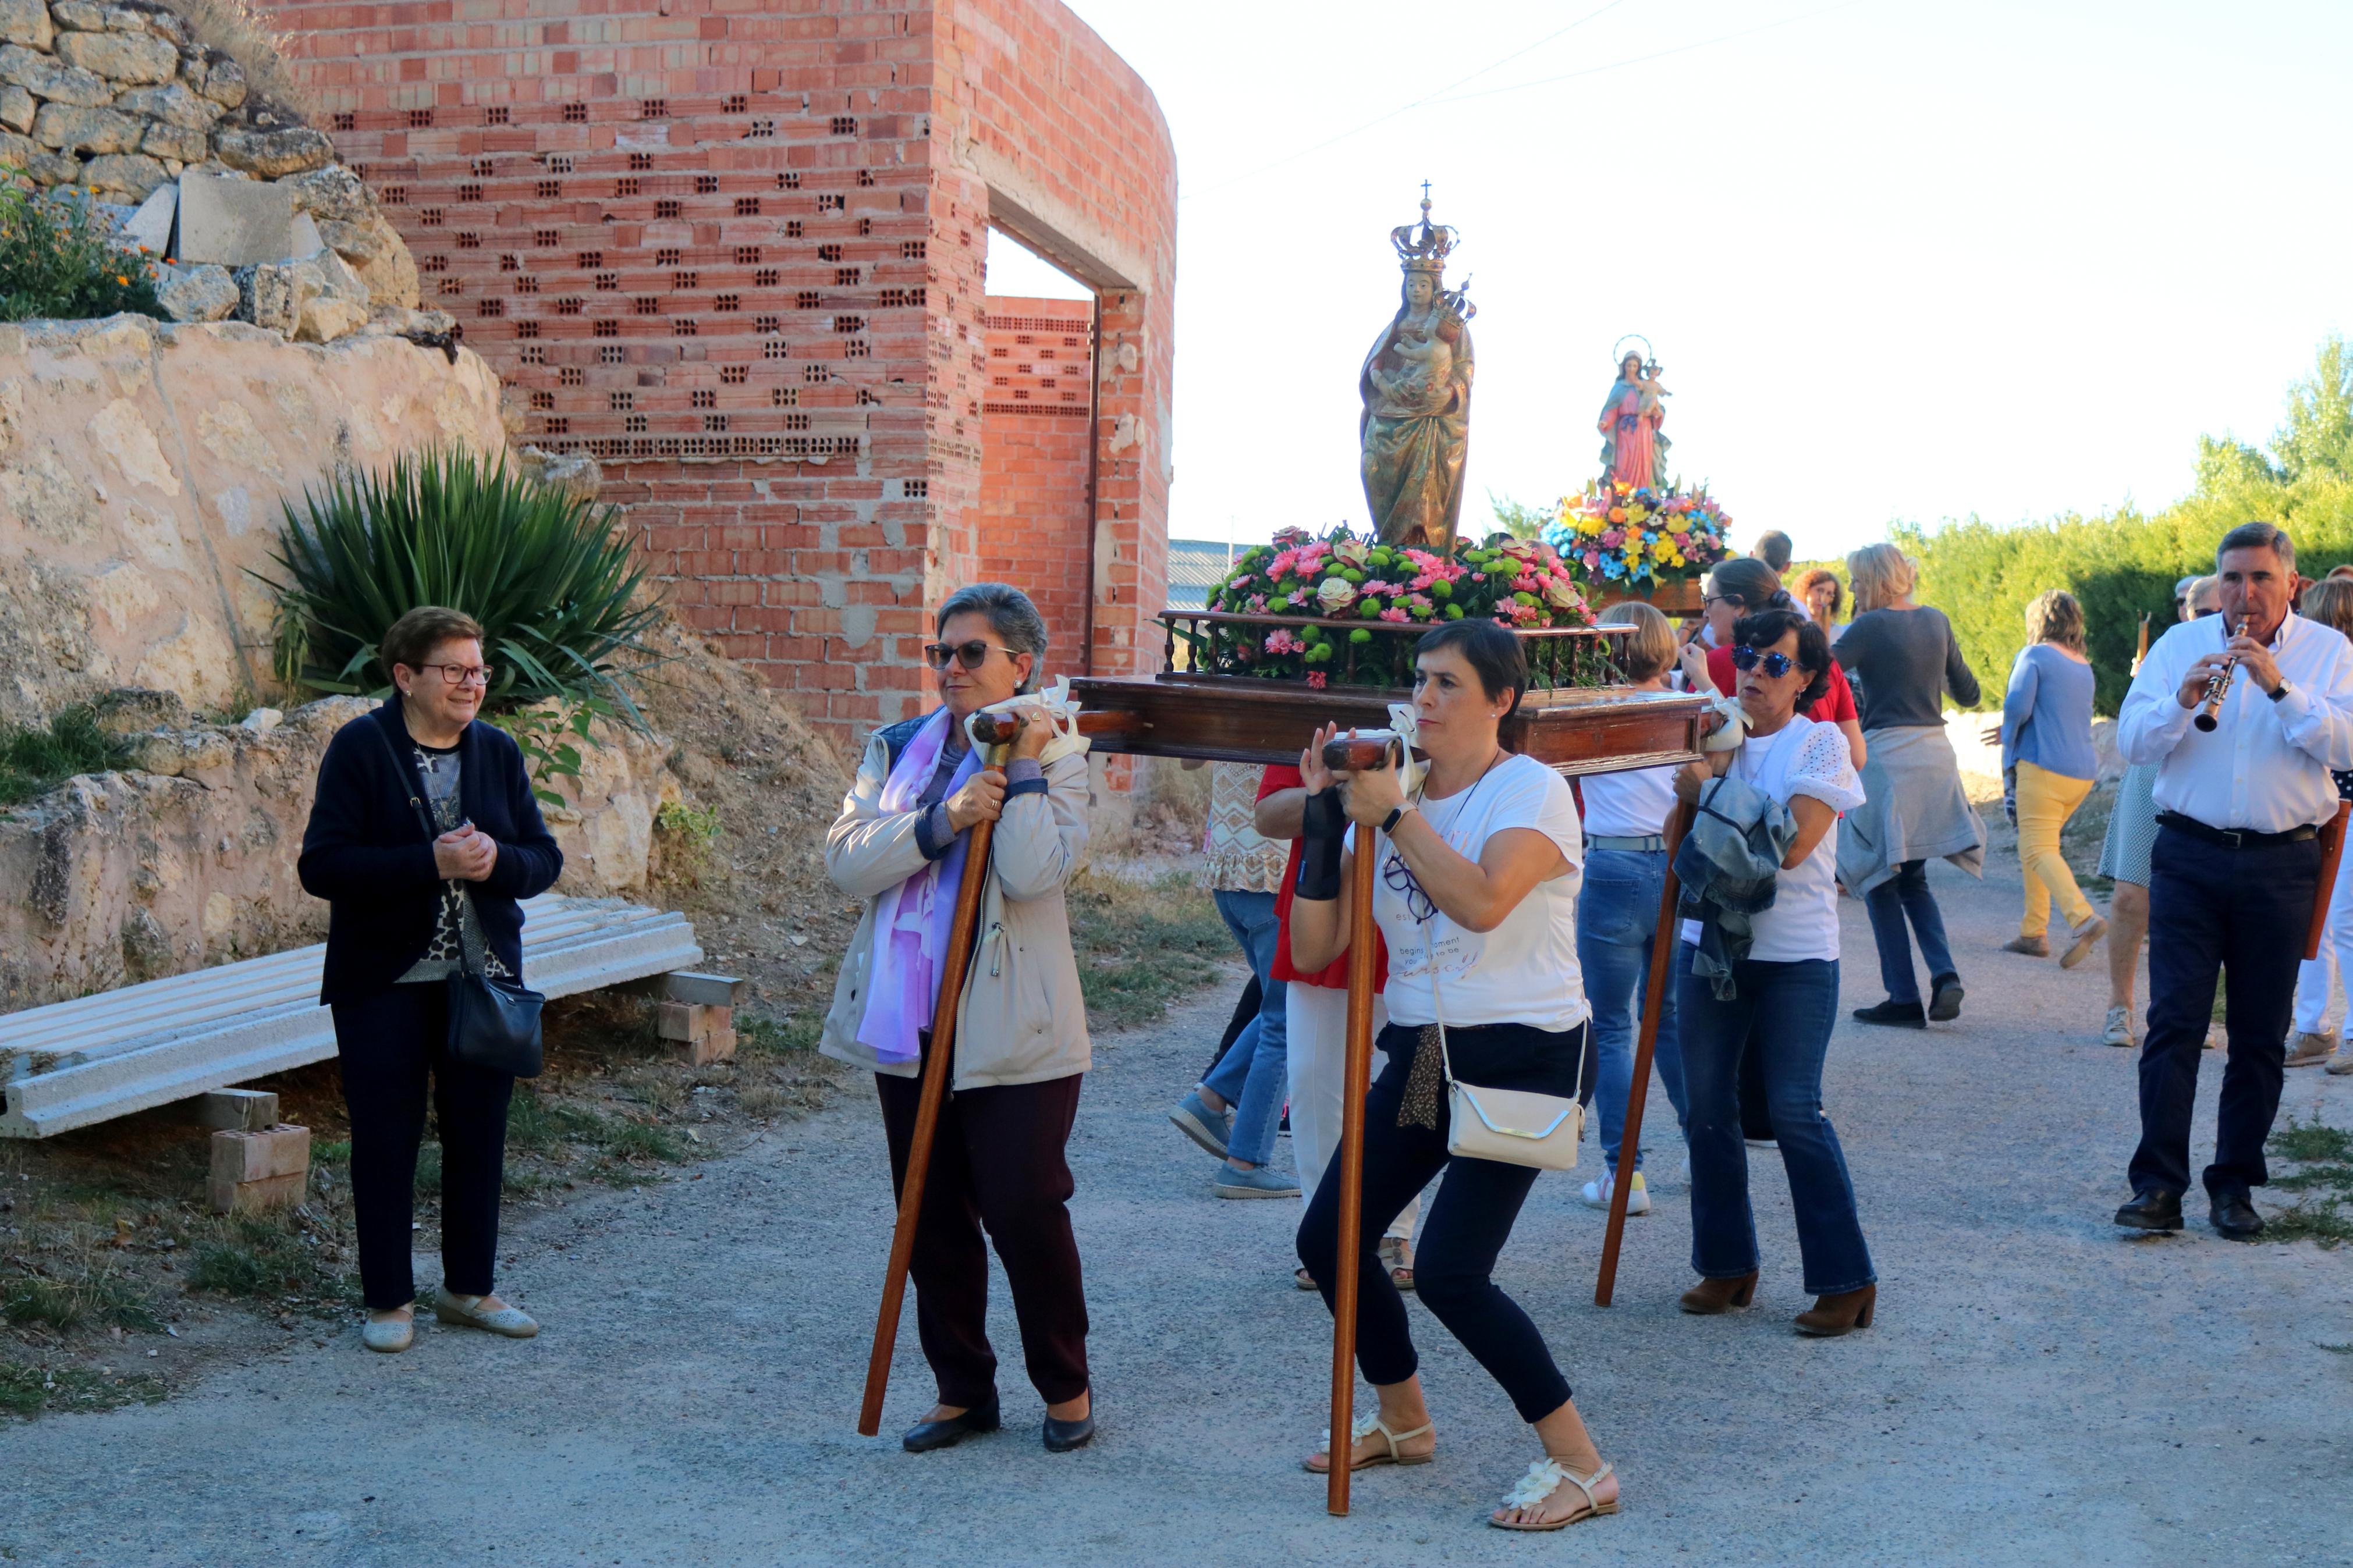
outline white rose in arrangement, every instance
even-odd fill
[[[1335,556],[1345,563],[1360,568],[1366,566],[1371,548],[1362,541],[1348,537],[1334,542],[1333,550]]]
[[[1326,615],[1336,614],[1345,609],[1357,596],[1357,587],[1344,579],[1336,576],[1324,580],[1315,593],[1320,606]]]

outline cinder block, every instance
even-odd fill
[[[280,1120],[280,1101],[276,1092],[226,1088],[204,1094],[188,1102],[194,1119],[199,1125],[212,1129],[258,1132],[277,1127]]]
[[[212,1134],[206,1194],[209,1206],[220,1213],[259,1210],[301,1201],[306,1193],[311,1142],[310,1130],[300,1126],[282,1124],[258,1131],[224,1130]]]
[[[699,1067],[734,1058],[737,1037],[732,1026],[713,1029],[690,1041],[679,1043],[681,1054],[688,1065]]]
[[[692,1041],[715,1029],[732,1028],[732,1006],[665,1000],[660,1005],[657,1027],[659,1037],[675,1041]]]

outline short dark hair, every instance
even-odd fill
[[[472,617],[454,609],[429,605],[414,608],[398,617],[386,631],[379,646],[379,657],[388,679],[396,663],[420,670],[434,650],[448,640],[482,640],[484,630]]]
[[[2237,549],[2268,549],[2274,552],[2283,566],[2293,572],[2295,567],[2295,547],[2287,531],[2266,521],[2250,521],[2229,531],[2218,545],[2216,554],[2218,573],[2221,553]]]
[[[1770,649],[1793,629],[1797,634],[1797,665],[1811,673],[1812,678],[1797,700],[1800,706],[1820,700],[1829,689],[1828,673],[1831,660],[1827,638],[1820,627],[1791,609],[1775,608],[1746,613],[1736,623],[1733,633],[1735,647],[1744,646],[1761,650]]]
[[[1018,588],[1004,583],[984,582],[966,585],[952,594],[940,606],[934,622],[938,635],[944,636],[946,624],[958,614],[982,614],[1013,656],[1028,653],[1034,658],[1031,677],[1022,689],[1026,693],[1042,679],[1049,640],[1047,627],[1032,601]]]
[[[1709,573],[1715,595],[1738,600],[1746,611],[1754,612],[1772,608],[1792,608],[1794,604],[1773,568],[1765,562],[1752,557],[1732,557],[1718,563]]]
[[[1793,544],[1788,535],[1778,529],[1762,532],[1756,541],[1752,553],[1766,562],[1777,574],[1788,571],[1793,556]]]
[[[1485,696],[1492,701],[1508,689],[1513,696],[1505,716],[1515,710],[1528,685],[1528,668],[1520,638],[1496,620],[1482,616],[1467,616],[1435,628],[1418,640],[1416,656],[1449,648],[1457,649],[1477,675]]]

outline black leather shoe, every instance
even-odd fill
[[[2264,1222],[2253,1208],[2246,1194],[2218,1194],[2211,1195],[2210,1216],[2212,1226],[2224,1238],[2238,1241],[2252,1241],[2264,1230]]]
[[[1869,1007],[1854,1009],[1852,1016],[1860,1022],[1924,1029],[1927,1019],[1922,1004],[1916,1000],[1907,1003],[1900,1003],[1890,999]]]
[[[902,1435],[902,1448],[913,1454],[954,1446],[968,1436],[993,1432],[1000,1428],[999,1401],[993,1395],[983,1404],[970,1408],[958,1416],[919,1422]]]
[[[1050,1452],[1059,1453],[1071,1451],[1089,1444],[1095,1433],[1095,1422],[1092,1404],[1089,1415],[1075,1420],[1060,1420],[1049,1415],[1044,1419],[1042,1432],[1043,1447]]]
[[[2114,1223],[2119,1226],[2156,1232],[2178,1232],[2184,1227],[2179,1194],[2165,1189],[2152,1189],[2137,1194],[2135,1199],[2116,1211]]]
[[[1949,1021],[1958,1016],[1965,994],[1958,974],[1947,973],[1935,977],[1932,983],[1931,999],[1927,1013],[1928,1018],[1935,1021]]]

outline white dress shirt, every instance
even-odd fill
[[[2119,748],[2128,763],[2160,765],[2154,790],[2156,805],[2215,827],[2269,832],[2325,824],[2336,815],[2339,798],[2329,770],[2353,768],[2353,645],[2337,631],[2289,613],[2269,647],[2289,690],[2275,702],[2241,669],[2235,671],[2212,732],[2200,732],[2175,696],[2189,669],[2200,657],[2224,649],[2230,636],[2225,615],[2175,625],[2153,645],[2121,708],[2118,724]]]

